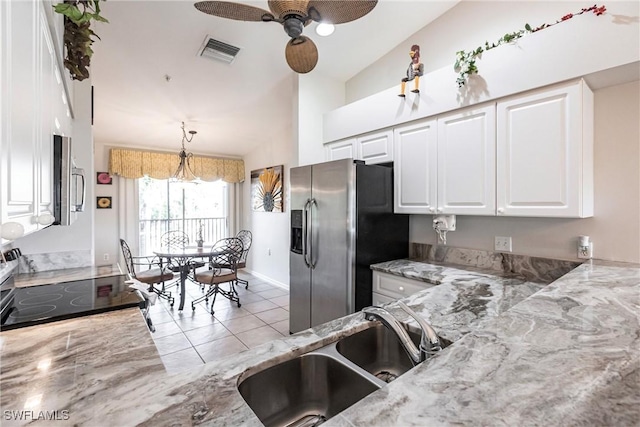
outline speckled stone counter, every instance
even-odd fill
[[[476,278],[467,282],[448,282],[406,298],[405,302],[433,324],[439,334],[453,338],[454,343],[434,357],[327,421],[326,426],[453,425],[638,425],[640,418],[640,265],[595,261],[580,266],[549,285],[535,284],[542,288],[528,297],[507,299],[495,283],[488,285]],[[175,375],[157,371],[136,372],[135,362],[130,362],[128,371],[108,369],[114,361],[128,362],[128,356],[109,355],[104,369],[95,369],[81,381],[61,383],[59,397],[40,409],[69,411],[69,420],[55,423],[59,425],[119,426],[262,425],[237,392],[237,383],[252,373],[322,346],[367,327],[368,323],[357,313],[295,335],[271,342],[224,360]],[[29,383],[18,384],[17,377],[31,375],[35,368],[23,368],[17,361],[5,372],[3,359],[3,410],[24,408]],[[19,348],[5,342],[2,352],[12,356]],[[13,380],[14,391],[5,398],[4,381]],[[456,338],[456,328],[462,328],[467,321],[469,332]],[[437,293],[444,286],[450,286],[447,292]],[[398,314],[394,303],[388,308]],[[34,341],[47,339],[33,336]]]

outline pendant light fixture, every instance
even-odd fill
[[[191,137],[187,137],[186,129],[183,121],[181,127],[183,136],[182,139],[182,147],[179,156],[179,165],[172,177],[172,181],[197,181],[198,177],[194,173],[192,164],[193,160],[193,153],[187,153],[185,147],[185,141],[190,143],[197,132],[193,130],[188,131]]]

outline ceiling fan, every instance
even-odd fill
[[[291,69],[298,73],[308,73],[314,68],[318,60],[318,52],[315,43],[309,38],[302,35],[303,28],[312,21],[334,24],[346,23],[360,18],[370,12],[377,4],[377,0],[267,0],[270,11],[245,4],[223,1],[203,1],[195,3],[195,7],[201,12],[220,17],[244,21],[269,22],[276,22],[282,24],[290,39],[286,46],[285,53],[287,62]]]

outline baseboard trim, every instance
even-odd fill
[[[288,285],[273,279],[260,273],[254,271],[246,268],[243,270],[251,274],[256,277],[284,290],[289,291],[289,287]]]

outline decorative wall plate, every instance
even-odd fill
[[[98,196],[96,202],[96,208],[99,209],[111,209],[112,207],[112,197],[106,197]]]
[[[111,185],[112,183],[112,178],[108,172],[97,172],[97,184],[104,185]]]

